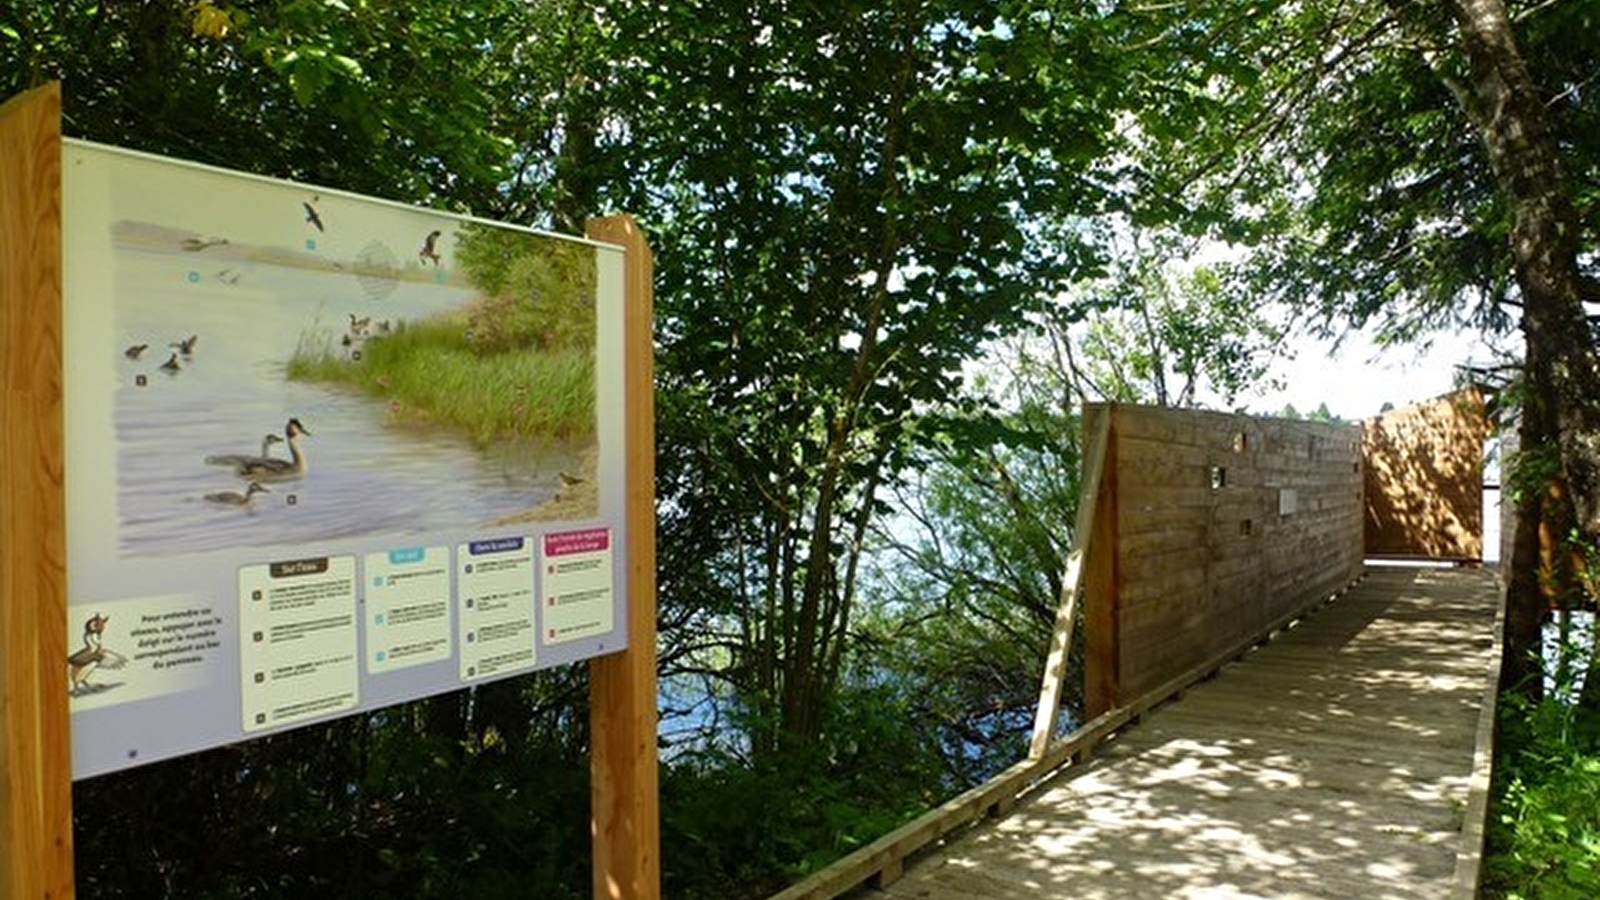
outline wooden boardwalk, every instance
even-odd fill
[[[857,896],[937,900],[1057,897],[1096,900],[1215,900],[1230,898],[1373,900],[1452,897],[1462,852],[1475,879],[1485,776],[1480,715],[1498,666],[1491,657],[1498,588],[1493,574],[1479,570],[1376,568],[1347,593],[1101,746],[1088,764],[1069,766],[1028,794],[1003,818],[989,820],[908,863],[902,879]]]

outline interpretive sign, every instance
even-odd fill
[[[62,153],[63,314],[69,697],[75,779],[623,649],[627,645],[623,355],[624,255],[620,248],[69,140]]]

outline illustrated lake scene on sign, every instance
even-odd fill
[[[389,535],[589,518],[596,516],[595,251],[581,242],[262,180],[218,179],[196,197],[193,172],[175,181],[171,165],[126,159],[139,177],[120,179],[109,200],[113,339],[102,349],[115,357],[114,420],[118,547],[123,555],[175,555],[247,544],[300,544],[381,533]]]

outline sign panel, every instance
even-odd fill
[[[622,649],[626,646],[622,391],[623,258],[620,248],[69,140],[62,157],[66,397],[70,702],[75,776],[79,778]]]

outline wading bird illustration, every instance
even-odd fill
[[[247,484],[245,492],[225,491],[205,494],[204,500],[219,505],[240,507],[249,505],[254,496],[259,493],[269,492],[268,488],[253,480]]]

